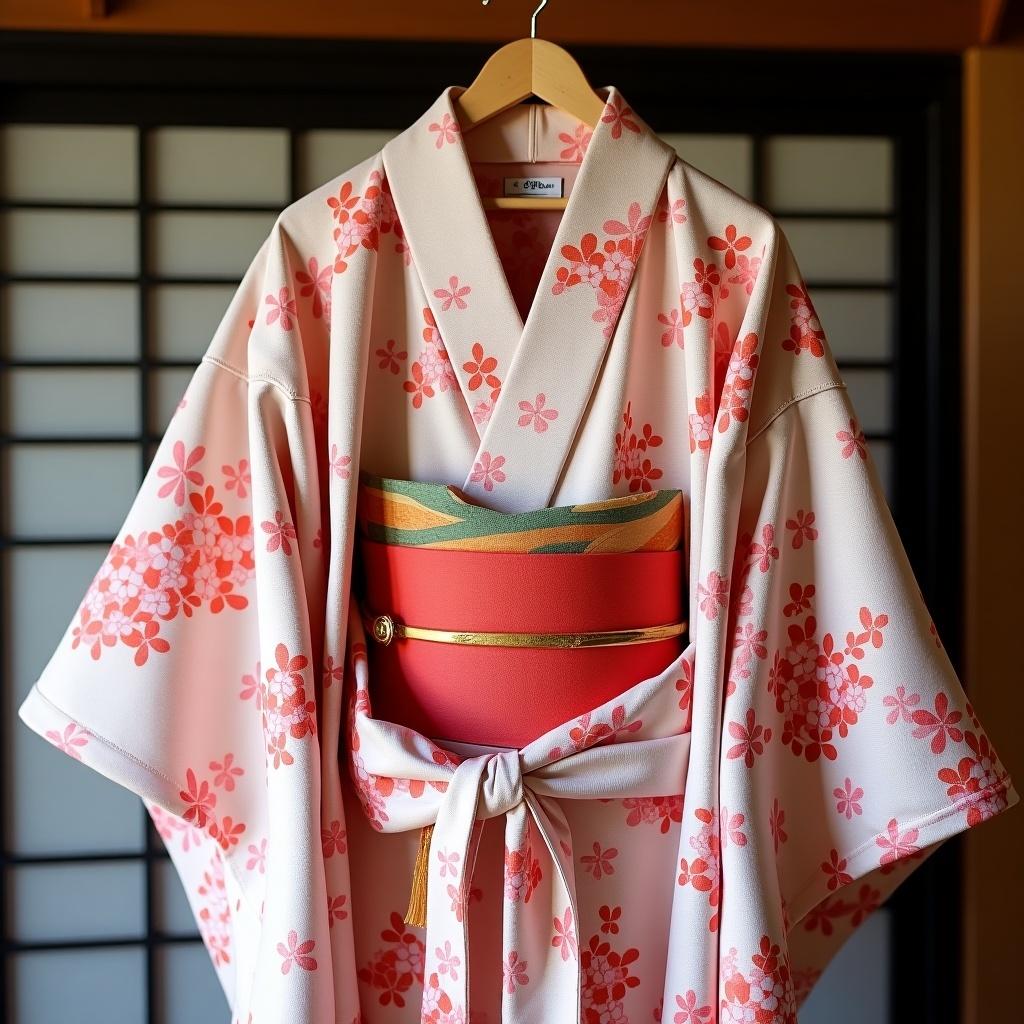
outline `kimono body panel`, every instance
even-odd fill
[[[141,795],[171,852],[236,1022],[543,1021],[790,1021],[840,944],[939,843],[1017,803],[1018,794],[962,689],[918,589],[847,391],[785,236],[767,213],[675,156],[612,86],[594,130],[553,108],[517,106],[462,137],[448,87],[413,125],[372,156],[285,209],[247,272],[178,408],[121,531],[51,659],[18,712],[24,722],[67,753]],[[453,744],[374,717],[366,634],[352,598],[358,480],[362,469],[396,479],[456,484],[468,500],[510,515],[677,487],[684,496],[689,642],[663,669],[515,751]],[[479,194],[498,191],[497,176],[563,175],[570,195],[565,213],[485,212]],[[425,933],[402,920],[422,826],[446,841],[431,844]]]

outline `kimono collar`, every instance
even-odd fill
[[[475,430],[478,446],[461,489],[470,496],[508,513],[546,506],[553,495],[624,307],[628,308],[634,270],[676,153],[633,112],[614,85],[597,90],[606,100],[603,116],[593,130],[559,109],[532,104],[515,107],[474,129],[469,146],[461,131],[452,102],[466,87],[449,85],[418,120],[382,147],[385,171],[412,258]],[[474,177],[471,159],[478,150],[499,161],[564,161],[579,167],[525,323],[521,318],[504,272]]]

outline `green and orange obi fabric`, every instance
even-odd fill
[[[642,492],[593,502],[506,513],[475,503],[456,485],[384,477],[361,470],[357,500],[358,550],[355,585],[368,638],[374,717],[401,723],[436,739],[520,747],[559,724],[579,716],[659,671],[681,653],[687,642],[682,493],[677,488]]]

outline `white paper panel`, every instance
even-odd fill
[[[859,370],[847,369],[842,372],[842,377],[847,382],[849,396],[858,415],[859,425],[866,434],[888,432],[892,425],[892,410],[891,401],[892,377],[886,370]]]
[[[49,864],[11,867],[8,874],[10,937],[22,941],[81,940],[116,937],[120,938],[143,937],[145,933],[145,870],[142,861],[111,861],[74,864]]]
[[[272,228],[276,218],[276,214],[230,213],[215,214],[166,212],[152,215],[151,222],[150,270],[156,274],[171,277],[241,277]]]
[[[14,954],[11,959],[12,1007],[16,1024],[139,1024],[146,1018],[146,977],[144,948],[133,947]]]
[[[877,289],[865,290],[837,290],[817,287],[811,291],[811,297],[836,359],[888,359],[893,357],[892,321],[893,311],[893,297],[890,291]]]
[[[229,285],[161,285],[153,288],[150,294],[150,320],[152,351],[161,359],[173,360],[189,359],[197,362],[206,351],[217,327],[225,314],[235,289]]]
[[[167,369],[153,372],[150,381],[150,421],[149,428],[152,432],[162,435],[165,431],[173,414],[184,395],[187,386],[195,370],[183,369]]]
[[[764,150],[764,184],[766,205],[772,209],[854,211],[881,213],[892,211],[893,203],[893,145],[890,139],[875,137],[774,136],[766,140]]]
[[[889,1024],[890,963],[892,954],[891,917],[887,908],[882,907],[869,916],[840,949],[799,1012],[799,1024]]]
[[[320,130],[301,133],[297,143],[297,170],[298,186],[303,193],[317,188],[353,167],[378,151],[396,132],[387,130]]]
[[[751,138],[742,135],[695,134],[677,133],[659,133],[659,137],[675,148],[680,157],[687,163],[745,196],[751,197],[753,176],[753,152]]]
[[[170,860],[159,860],[154,862],[154,877],[156,894],[155,909],[155,927],[165,933],[178,935],[187,934],[198,934],[196,922],[182,884],[180,876]]]
[[[138,272],[137,214],[130,211],[62,211],[13,209],[6,212],[0,220],[0,268],[15,274],[88,276],[93,275],[129,276]]]
[[[140,431],[140,402],[139,371],[126,369],[65,370],[49,369],[16,369],[8,372],[6,383],[8,429],[17,436],[86,434],[130,436]]]
[[[288,200],[288,133],[282,129],[260,129],[217,127],[162,127],[149,134],[150,199],[163,203],[259,204],[266,203],[284,205]]]
[[[18,483],[7,495],[9,531],[18,537],[77,536],[108,536],[112,539],[122,524],[140,485],[138,447],[130,444],[78,445],[36,445],[28,443],[10,445],[7,473]]]
[[[0,294],[0,331],[5,341],[7,352],[11,359],[38,360],[135,359],[138,355],[139,322],[137,289],[131,285],[109,284],[25,284],[8,284]]]
[[[13,200],[55,200],[105,202],[135,202],[137,198],[137,130],[132,126],[105,126],[24,124],[0,126],[0,195]]]
[[[780,218],[779,222],[788,238],[804,278],[811,282],[851,281],[888,282],[892,274],[892,231],[889,222],[874,220],[809,220]]]
[[[157,955],[159,1024],[225,1024],[230,1013],[226,997],[204,946],[198,941],[194,943],[174,944],[161,948]]]

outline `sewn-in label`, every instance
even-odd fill
[[[504,177],[504,196],[533,196],[564,197],[564,177]]]

